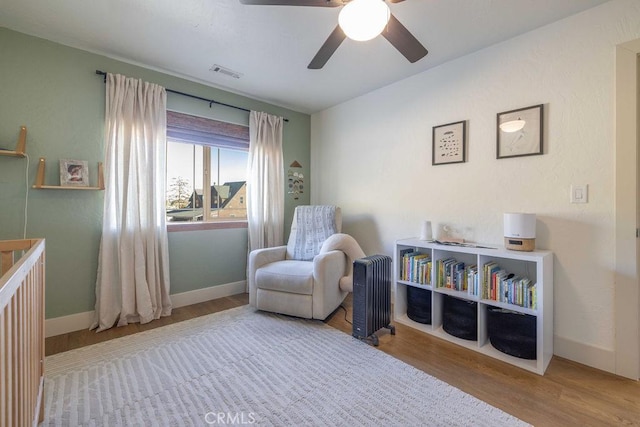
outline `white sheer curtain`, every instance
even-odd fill
[[[250,111],[250,143],[248,163],[247,209],[249,240],[249,251],[262,248],[283,245],[284,223],[284,174],[282,144],[283,124],[283,118],[260,112]]]
[[[166,141],[166,90],[160,86],[119,75],[107,74],[105,119],[106,153],[105,165],[106,181],[103,225],[96,286],[95,318],[92,327],[99,331],[110,328],[117,322],[118,326],[134,322],[147,323],[154,319],[171,314],[168,249],[164,200],[165,195]]]

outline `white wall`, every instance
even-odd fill
[[[340,204],[344,217],[344,231],[355,235],[367,253],[392,253],[394,240],[418,235],[422,219],[448,225],[455,233],[473,242],[502,243],[502,212],[514,211],[537,213],[537,247],[555,252],[555,354],[613,371],[614,349],[615,192],[615,147],[614,120],[615,46],[640,37],[640,0],[614,0],[593,9],[459,59],[313,115],[311,143],[312,171],[311,202]],[[544,155],[496,160],[496,113],[537,104],[545,104],[545,126]],[[431,127],[461,120],[468,120],[468,158],[467,163],[431,166]],[[589,204],[569,204],[570,184],[589,184]]]

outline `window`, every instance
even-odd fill
[[[167,112],[167,136],[166,213],[168,222],[208,222],[246,220],[246,166],[248,158],[249,134],[247,127],[174,112]]]

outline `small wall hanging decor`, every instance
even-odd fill
[[[533,106],[509,111],[497,114],[497,159],[503,158],[526,156],[543,154],[543,104]]]
[[[299,199],[299,194],[303,193],[304,187],[304,177],[303,173],[289,169],[288,172],[288,194],[292,194],[295,200]],[[291,162],[290,168],[302,168],[301,164],[297,161]]]
[[[432,136],[432,164],[436,165],[465,162],[466,128],[466,121],[457,122],[433,127]]]

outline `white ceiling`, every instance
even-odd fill
[[[167,72],[306,113],[316,112],[480,49],[603,3],[608,0],[410,0],[390,5],[391,11],[429,51],[428,56],[411,65],[387,40],[380,36],[370,42],[357,42],[346,39],[322,70],[307,70],[307,65],[336,25],[340,8],[273,6],[246,6],[235,0],[0,0],[0,26],[115,58]],[[243,74],[239,80],[208,71],[214,63],[224,66]]]

